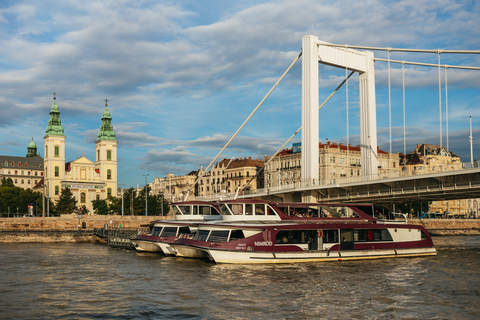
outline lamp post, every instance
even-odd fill
[[[473,142],[472,125],[472,116],[470,116],[470,134],[469,139],[470,145],[471,161],[471,168],[473,168]]]
[[[147,182],[147,178],[149,174],[147,174],[142,176],[145,176],[145,216],[147,216],[148,211],[147,206],[148,202],[147,204],[148,195]]]

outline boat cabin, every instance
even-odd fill
[[[221,220],[222,218],[218,204],[213,202],[195,201],[189,201],[185,202],[172,203],[171,206],[174,212],[175,216],[175,220],[203,220],[207,221],[216,220]]]

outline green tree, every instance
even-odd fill
[[[76,203],[77,203],[76,199],[73,195],[70,189],[71,188],[66,187],[61,190],[61,194],[59,199],[56,204],[55,209],[56,213],[59,214],[69,214],[74,213],[77,209]]]
[[[121,215],[122,213],[122,205],[121,194],[120,197],[116,197],[110,196],[107,198],[108,208],[109,215],[110,214],[116,214]]]
[[[108,209],[108,205],[106,200],[94,200],[93,199],[92,204],[95,214],[100,215],[108,215],[109,211]]]
[[[14,187],[13,180],[10,178],[3,177],[1,183],[1,187]]]

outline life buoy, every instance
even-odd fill
[[[317,233],[319,238],[322,238],[323,236],[323,231],[322,230],[318,230],[318,232]]]

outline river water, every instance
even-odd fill
[[[217,265],[209,262],[115,249],[100,244],[0,244],[0,319],[7,319],[480,319],[480,236],[434,237],[438,253],[436,257],[394,259],[277,265]]]

